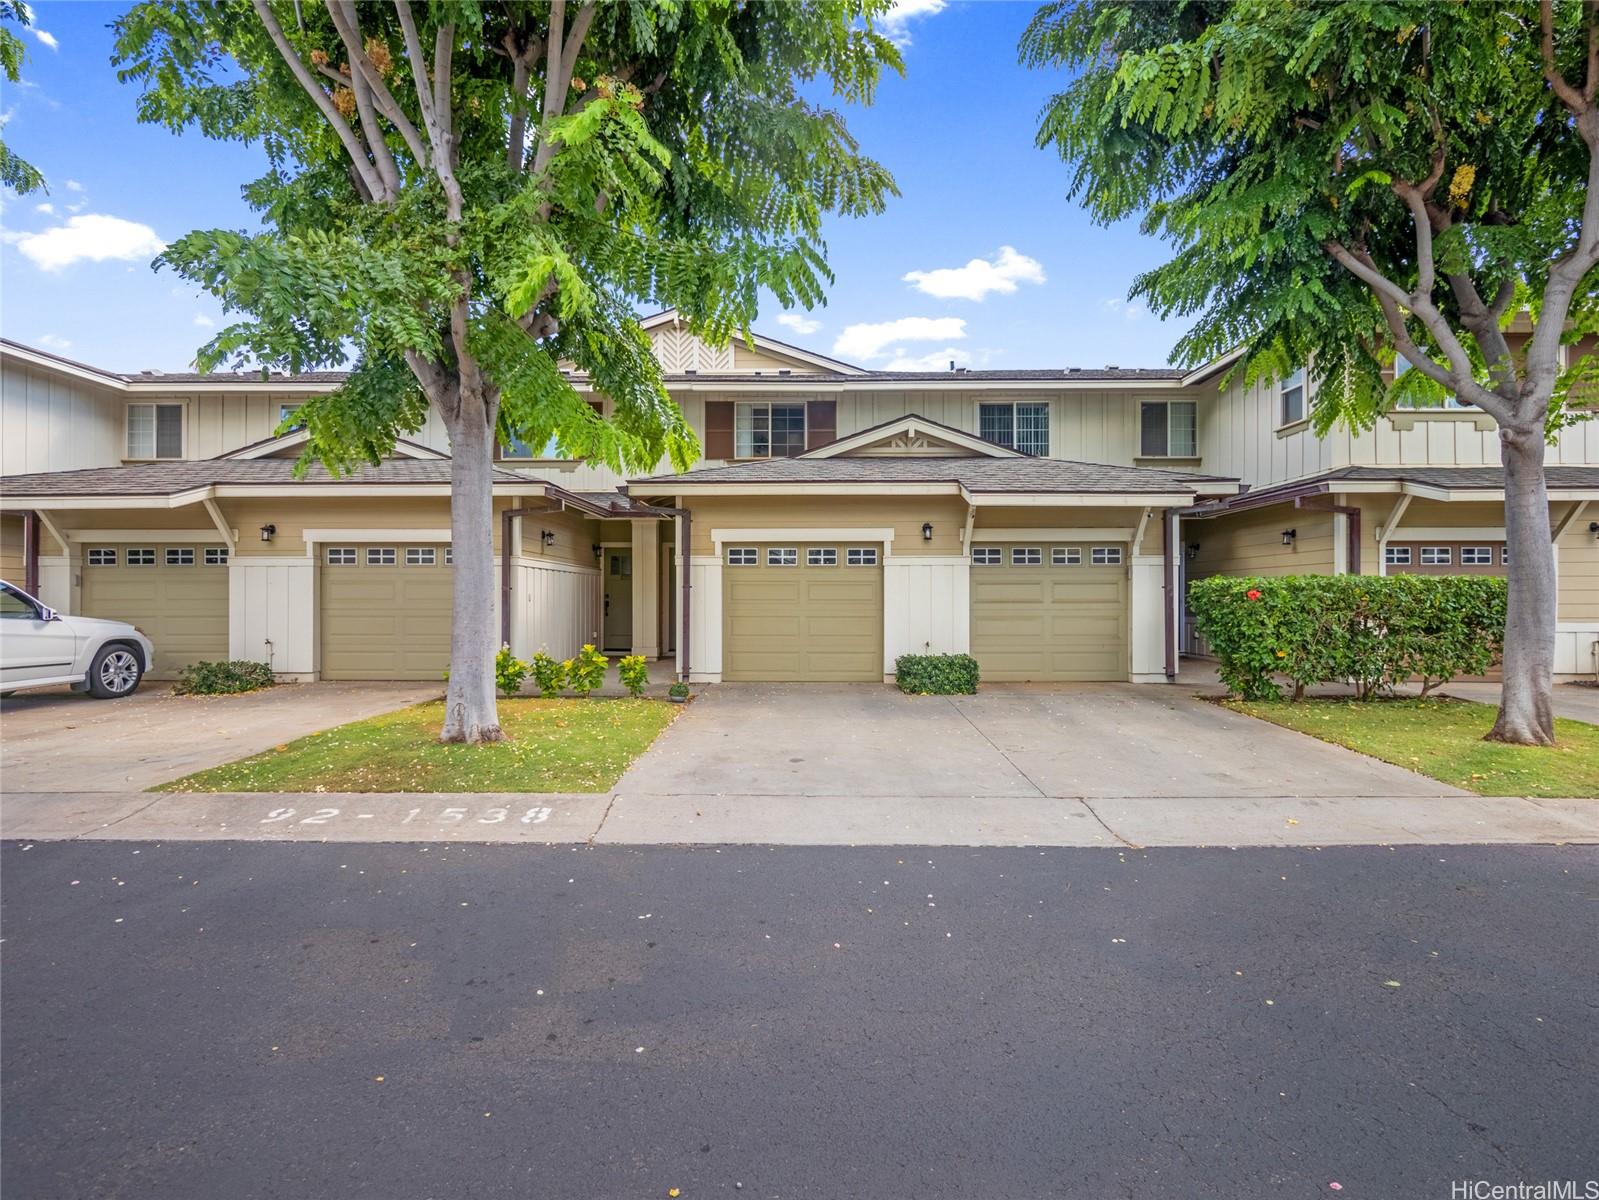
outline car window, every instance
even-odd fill
[[[0,588],[0,619],[36,619],[38,614],[33,604],[21,594],[9,588]]]

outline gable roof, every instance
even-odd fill
[[[303,429],[296,429],[282,435],[274,435],[245,445],[215,457],[219,459],[255,459],[273,456],[282,450],[303,446],[309,441],[309,433]],[[410,439],[400,438],[395,441],[395,457],[409,459],[438,460],[448,460],[451,455]]]
[[[913,414],[891,419],[805,452],[799,458],[832,458],[898,436],[914,439],[923,434],[979,457],[1006,458],[1024,457],[1020,452],[954,427]]]
[[[752,342],[735,332],[734,337],[752,348],[764,351],[819,367],[825,371],[845,376],[870,374],[866,370],[853,364],[756,333],[751,332]],[[648,331],[670,325],[682,325],[682,318],[676,309],[667,309],[640,319],[640,326]]]

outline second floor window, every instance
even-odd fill
[[[1288,426],[1304,420],[1306,416],[1306,376],[1304,368],[1300,368],[1281,380],[1280,385],[1279,426]]]
[[[1197,457],[1197,437],[1196,404],[1191,401],[1147,401],[1140,405],[1140,433],[1139,456],[1144,457]]]
[[[1439,406],[1427,404],[1417,404],[1413,395],[1401,395],[1394,400],[1394,408],[1401,410],[1413,410]],[[1470,409],[1476,407],[1462,401],[1452,392],[1447,392],[1444,396],[1441,407],[1450,410]],[[1396,355],[1394,367],[1394,377],[1396,381],[1412,368],[1412,364],[1402,355]]]
[[[805,452],[806,444],[806,409],[804,404],[738,403],[735,409],[735,458],[795,457]]]
[[[1049,452],[1049,404],[1042,402],[984,403],[979,405],[979,435],[985,439],[1030,456],[1047,456]]]
[[[183,457],[183,404],[130,404],[127,408],[127,459],[177,459]]]
[[[304,423],[295,418],[294,414],[302,407],[298,404],[279,404],[279,424],[281,425],[285,422],[293,421],[291,428],[296,430],[304,428]]]

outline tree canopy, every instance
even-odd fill
[[[45,182],[41,173],[32,165],[9,148],[4,139],[0,137],[0,185],[22,195],[45,189]],[[25,54],[24,45],[14,30],[0,24],[0,73],[9,84],[16,85],[21,82],[21,69]],[[0,0],[0,21],[13,21],[24,27],[32,23],[31,11],[22,0]]]

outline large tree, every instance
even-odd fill
[[[1176,249],[1170,261],[1138,277],[1132,289],[1162,315],[1198,315],[1175,355],[1191,364],[1243,347],[1245,375],[1280,375],[1309,360],[1319,384],[1313,419],[1322,435],[1336,422],[1367,428],[1397,399],[1437,404],[1450,393],[1497,421],[1505,479],[1505,525],[1511,559],[1502,705],[1490,738],[1545,745],[1553,740],[1552,681],[1556,588],[1544,464],[1546,437],[1585,414],[1566,403],[1572,386],[1595,371],[1591,358],[1562,371],[1560,347],[1599,326],[1594,270],[1599,259],[1599,0],[1340,2],[1063,0],[1040,9],[1021,42],[1024,62],[1069,69],[1075,76],[1045,109],[1038,138],[1071,164],[1070,189],[1102,223],[1137,215]],[[1506,325],[1525,312],[1534,331],[1515,354]],[[1397,352],[1416,368],[1387,381]]]
[[[762,287],[785,305],[820,303],[828,277],[819,228],[824,214],[879,212],[894,183],[881,166],[861,154],[838,113],[816,98],[869,103],[883,68],[901,69],[895,46],[872,29],[888,0],[817,0],[805,4],[696,0],[641,4],[587,0],[148,0],[117,21],[121,77],[141,84],[140,119],[264,145],[271,169],[243,191],[264,218],[262,232],[196,231],[176,241],[159,261],[211,291],[238,317],[199,352],[202,366],[241,361],[294,371],[352,362],[347,383],[299,410],[313,453],[335,470],[378,459],[434,409],[451,438],[454,605],[444,741],[496,741],[491,480],[495,441],[512,437],[627,471],[692,463],[698,444],[668,392],[635,313],[641,305],[675,306],[694,330],[717,342],[752,323]],[[561,371],[570,362],[615,409],[602,421]]]
[[[45,189],[44,178],[35,167],[9,149],[4,139],[0,136],[0,185],[22,195]],[[26,54],[21,38],[11,29],[0,24],[0,73],[8,83],[16,85],[21,83],[21,67]],[[31,11],[23,0],[0,0],[0,21],[13,21],[24,28],[32,23]]]

